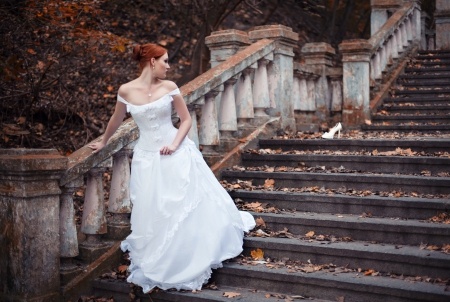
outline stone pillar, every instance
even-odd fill
[[[61,187],[62,192],[61,197],[59,218],[60,220],[60,269],[61,285],[65,285],[69,281],[81,272],[80,268],[73,263],[73,258],[79,255],[77,232],[75,218],[75,211],[73,201],[73,194],[78,188],[82,186],[84,182],[83,177],[79,177]]]
[[[199,139],[199,143],[202,147],[202,153],[204,158],[206,162],[210,165],[220,159],[220,155],[214,148],[219,145],[220,141],[219,136],[219,130],[215,98],[218,94],[218,91],[213,90],[206,94],[205,99],[205,103],[202,107],[202,112],[200,120]]]
[[[107,237],[113,239],[118,240],[122,240],[129,235],[131,226],[130,223],[130,217],[132,208],[132,204],[130,198],[129,184],[130,178],[130,165],[129,160],[132,153],[133,153],[134,143],[133,143],[124,147],[113,155],[113,174],[111,180],[111,184],[108,205],[108,212],[114,215],[107,220]]]
[[[281,25],[270,25],[266,26],[257,26],[254,30],[249,32],[249,37],[252,42],[265,38],[277,41],[274,53],[273,64],[269,71],[269,76],[272,80],[269,84],[269,90],[273,92],[273,101],[276,107],[269,110],[270,116],[281,116],[281,128],[286,131],[295,131],[295,123],[293,105],[291,101],[291,95],[293,84],[293,56],[294,58],[293,48],[296,44],[298,40],[298,34],[293,32],[291,28]]]
[[[106,168],[112,166],[112,159],[111,157],[90,170],[87,174],[85,197],[83,208],[83,214],[81,226],[81,232],[86,234],[86,240],[79,245],[80,256],[85,262],[90,263],[101,256],[105,252],[108,250],[109,246],[102,241],[102,235],[107,233],[106,211],[104,201],[102,177]]]
[[[240,51],[244,49],[251,44],[247,33],[245,32],[233,29],[217,31],[211,33],[211,35],[205,38],[205,45],[209,48],[210,52],[210,58],[211,68],[213,68],[221,63],[225,61],[230,57]],[[219,92],[216,96],[215,100],[216,104],[216,110],[220,109],[220,104],[221,96],[223,89],[223,85],[221,85],[215,89]],[[218,114],[218,111],[215,112]]]
[[[229,150],[238,144],[237,140],[233,137],[233,133],[237,131],[237,126],[236,105],[234,85],[237,81],[236,77],[232,77],[224,83],[225,88],[224,89],[220,103],[219,116],[218,121],[219,119],[220,143],[220,147],[227,151]]]
[[[350,128],[354,128],[364,123],[366,119],[370,119],[370,109],[369,105],[370,99],[369,72],[370,74],[370,57],[373,46],[365,40],[349,40],[339,44],[339,49],[343,56],[343,104],[342,121],[345,126]]]
[[[435,14],[436,24],[436,50],[450,50],[450,1],[446,0],[436,0],[436,10]]]
[[[253,123],[257,125],[257,126],[262,124],[268,120],[269,116],[266,112],[270,106],[270,101],[268,80],[267,67],[269,61],[265,59],[262,59],[257,62],[257,68],[254,75],[253,96],[254,118]]]
[[[253,96],[252,87],[252,82],[251,77],[255,70],[255,68],[247,68],[241,72],[243,73],[239,78],[236,91],[236,110],[238,125],[239,137],[246,136],[250,134],[255,128],[251,123],[251,122],[254,117]]]
[[[430,18],[428,14],[424,12],[421,12],[420,17],[421,21],[421,33],[420,38],[421,36],[421,41],[422,49],[425,50],[428,48],[426,33],[427,28],[428,30],[428,26],[430,19]]]
[[[59,180],[68,163],[67,158],[62,156],[55,150],[12,149],[8,150],[0,149],[0,301],[60,301],[60,242],[59,231],[60,193]]]
[[[315,102],[314,106],[309,108],[314,108],[318,126],[329,121],[331,105],[331,97],[329,93],[328,80],[326,75],[327,73],[327,69],[332,66],[332,59],[335,54],[335,49],[328,44],[322,42],[320,43],[308,43],[304,45],[301,51],[305,59],[305,65],[310,66],[318,71],[318,76],[315,80]]]
[[[196,109],[194,108],[191,109],[193,110],[189,110],[189,111],[191,118],[192,124],[190,129],[188,133],[188,137],[196,144],[197,148],[199,148],[199,138],[198,131],[197,116]],[[202,97],[203,101],[203,106],[204,104],[204,97]]]
[[[398,9],[403,5],[403,0],[371,0],[371,36],[373,36],[387,21],[390,15],[391,15]]]

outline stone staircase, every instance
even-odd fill
[[[386,130],[393,131],[420,131],[424,132],[437,131],[444,133],[450,132],[450,51],[420,51],[418,56],[411,60],[405,70],[404,74],[397,79],[397,85],[391,89],[390,97],[386,98],[383,105],[379,107],[377,112],[372,115],[372,125],[364,125],[362,129],[382,131]]]
[[[387,99],[372,118],[373,125],[365,125],[364,130],[379,131],[364,139],[353,138],[344,131],[342,139],[325,140],[319,139],[290,139],[285,136],[259,140],[259,149],[242,153],[240,165],[222,172],[222,182],[241,209],[250,210],[258,222],[258,230],[252,232],[245,238],[243,255],[225,263],[223,268],[215,271],[211,280],[220,290],[212,290],[213,286],[198,292],[159,291],[146,295],[120,278],[116,280],[98,279],[92,283],[96,296],[113,297],[114,301],[130,301],[130,297],[142,301],[293,301],[297,299],[320,301],[450,301],[450,173],[450,139],[444,133],[450,131],[450,82],[446,77],[450,70],[444,63],[450,56],[450,52],[427,52],[419,54],[398,80],[395,93]],[[384,139],[377,137],[377,133],[396,133],[412,132],[407,135]],[[260,259],[252,258],[252,253],[259,249],[265,253]],[[223,293],[238,293],[234,298],[226,298]]]

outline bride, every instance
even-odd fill
[[[133,205],[131,216],[131,234],[121,243],[122,251],[129,251],[131,263],[129,267],[130,274],[127,280],[142,287],[145,293],[156,287],[166,290],[172,288],[190,290],[198,290],[210,279],[211,269],[222,267],[221,262],[239,255],[242,251],[243,234],[255,226],[255,221],[249,213],[238,211],[233,201],[217,180],[193,142],[186,136],[191,126],[190,114],[176,84],[164,79],[169,68],[167,50],[153,43],[135,46],[133,53],[133,59],[137,60],[142,73],[138,78],[121,86],[118,92],[116,108],[109,122],[101,142],[89,144],[94,153],[101,150],[122,122],[126,112],[130,112],[138,126],[140,131],[140,138],[135,148],[131,168],[130,195]],[[179,129],[174,128],[171,121],[172,105],[182,121]]]

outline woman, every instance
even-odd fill
[[[140,138],[134,150],[131,172],[130,187],[130,195],[133,205],[131,217],[131,233],[121,244],[122,251],[130,251],[131,264],[129,268],[130,274],[127,280],[142,287],[145,293],[153,288],[199,290],[211,275],[211,269],[221,267],[221,262],[240,254],[242,250],[243,233],[253,228],[256,222],[249,213],[238,211],[228,194],[216,179],[193,142],[186,136],[191,126],[190,115],[178,88],[173,82],[164,79],[169,68],[167,50],[153,43],[134,47],[133,58],[138,61],[142,72],[138,78],[121,86],[118,92],[118,101],[101,142],[88,145],[95,153],[101,150],[122,122],[126,112],[130,112],[140,129]],[[175,108],[181,120],[179,129],[174,128],[171,121],[171,104]]]

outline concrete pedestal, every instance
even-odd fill
[[[436,0],[436,10],[435,14],[436,24],[436,50],[450,50],[450,1],[446,0]]]
[[[58,183],[61,175],[67,166],[67,158],[60,156],[56,150],[0,150],[0,283],[0,301],[60,301],[60,249],[59,230],[60,190]]]

